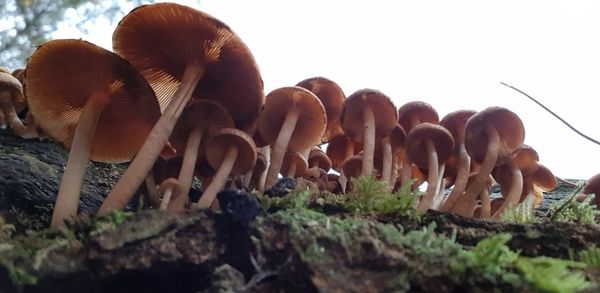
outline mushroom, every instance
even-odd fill
[[[24,124],[18,116],[17,113],[23,110],[26,106],[22,83],[5,69],[3,67],[0,71],[0,106],[3,115],[4,123],[8,123],[15,134],[25,139],[37,138],[38,136],[34,128],[29,127]]]
[[[26,84],[30,110],[36,118],[39,124],[51,138],[62,143],[70,151],[66,167],[62,177],[51,223],[53,227],[62,225],[65,218],[76,215],[79,197],[88,160],[104,162],[127,162],[137,153],[160,114],[159,106],[153,91],[141,75],[127,62],[116,54],[93,44],[80,40],[68,39],[50,41],[40,45],[30,58],[27,65]],[[140,175],[142,182],[149,171]],[[151,167],[155,160],[151,160]]]
[[[529,176],[523,174],[524,178],[523,192],[520,201],[523,201],[525,197],[529,194],[533,194],[534,198],[534,205],[537,207],[542,203],[543,199],[543,192],[548,192],[555,189],[557,186],[557,182],[556,178],[553,174],[549,168],[542,164],[538,163],[538,166],[535,172]]]
[[[446,162],[446,175],[443,177],[454,177],[454,186],[443,203],[440,209],[442,211],[448,211],[452,209],[458,200],[463,194],[466,187],[470,172],[471,159],[466,150],[464,142],[465,134],[465,128],[466,122],[472,115],[476,114],[476,111],[470,110],[457,110],[446,115],[440,120],[439,124],[443,126],[451,132],[455,142],[455,147],[452,155]]]
[[[332,163],[332,169],[340,173],[338,180],[341,186],[343,192],[344,192],[347,184],[347,178],[343,171],[342,166],[344,161],[351,156],[356,155],[362,150],[362,144],[354,141],[344,134],[340,134],[331,139],[328,143],[326,147],[326,154],[330,159]]]
[[[343,173],[348,177],[346,178],[354,178],[358,177],[362,175],[363,161],[363,156],[361,155],[355,155],[350,157],[345,160],[342,166]]]
[[[246,174],[244,185],[248,190],[258,189],[259,182],[266,170],[268,165],[268,161],[264,153],[259,148],[257,152],[257,157],[256,162],[254,168],[250,172]]]
[[[143,74],[155,91],[164,111],[139,153],[113,188],[100,208],[99,214],[103,214],[112,209],[122,209],[139,186],[171,134],[173,128],[185,106],[192,97],[215,100],[226,108],[234,120],[236,127],[250,133],[255,130],[260,109],[264,101],[263,83],[256,63],[248,48],[236,34],[222,22],[207,14],[189,7],[172,3],[159,3],[137,7],[121,20],[113,35],[113,48]]]
[[[296,86],[302,87],[312,92],[316,95],[323,105],[326,113],[327,123],[325,130],[321,138],[321,143],[326,143],[334,137],[343,133],[340,122],[340,117],[345,97],[344,92],[338,84],[324,77],[312,77],[299,82]]]
[[[217,102],[210,100],[196,100],[187,105],[176,124],[170,139],[177,152],[183,153],[183,160],[178,179],[184,195],[188,194],[191,187],[194,176],[194,171],[199,155],[204,156],[202,144],[209,138],[213,136],[222,128],[234,128],[234,121],[225,108]],[[186,203],[187,196],[182,196],[172,203],[171,210],[175,211],[179,211],[183,209]]]
[[[362,171],[362,176],[371,176],[373,172],[373,167],[375,144],[376,139],[380,139],[388,135],[393,130],[396,125],[397,117],[396,109],[390,98],[378,90],[370,89],[363,89],[355,92],[345,100],[341,116],[342,126],[345,134],[354,141],[362,143],[364,152],[363,156]]]
[[[418,124],[426,122],[435,124],[439,122],[439,117],[437,111],[428,103],[421,101],[411,101],[398,108],[398,122],[404,129],[407,133]],[[404,168],[404,166],[411,166],[411,164],[409,156],[403,156],[402,167],[401,182],[404,183],[410,179],[411,171],[410,173],[411,168]]]
[[[396,173],[397,171],[397,160],[395,159],[400,150],[404,147],[406,135],[404,128],[400,124],[396,124],[396,125],[390,134],[382,139],[380,144],[382,153],[382,180],[387,180],[392,186],[396,179],[396,174],[393,174],[392,170],[394,165],[396,166]]]
[[[594,194],[595,196],[594,200],[591,203],[596,205],[599,209],[600,207],[600,173],[589,178],[586,182],[582,190],[582,193],[587,195]]]
[[[323,169],[326,173],[330,170],[332,166],[332,162],[325,152],[320,148],[316,146],[315,146],[311,148],[311,149],[307,160],[309,169],[310,168],[316,168]]]
[[[205,190],[195,206],[201,209],[209,208],[212,204],[218,192],[223,189],[229,175],[241,175],[254,167],[256,159],[256,147],[251,137],[244,132],[240,130],[232,128],[223,128],[206,142],[206,156],[209,163],[213,169],[217,170],[215,175],[212,181]]]
[[[300,87],[282,87],[272,91],[267,95],[265,104],[260,116],[259,125],[259,130],[262,138],[272,146],[271,158],[265,184],[265,189],[271,188],[275,183],[283,161],[283,157],[286,151],[302,151],[310,147],[319,141],[326,126],[326,118],[325,109],[320,101],[312,92]]]
[[[160,206],[159,209],[162,210],[167,210],[173,201],[174,202],[179,197],[187,197],[187,195],[184,191],[183,187],[179,180],[171,177],[172,178],[168,178],[161,183],[159,189],[159,193],[161,196]]]
[[[504,164],[511,163],[511,172],[514,183],[514,188],[506,195],[506,199],[493,217],[497,217],[508,207],[517,203],[521,192],[519,181],[522,181],[522,176],[519,168],[512,160],[516,153],[523,145],[525,133],[523,124],[518,116],[508,109],[501,107],[489,107],[475,114],[468,119],[465,128],[465,146],[467,151],[472,159],[480,164],[477,177],[473,181],[473,183],[466,188],[462,204],[455,206],[455,212],[464,216],[472,216],[473,206],[478,195],[485,186],[486,181],[491,173],[493,168]]]
[[[440,189],[440,183],[445,165],[445,161],[449,158],[454,148],[454,141],[450,132],[442,126],[425,122],[427,123],[420,123],[410,130],[406,137],[406,150],[411,162],[413,162],[416,166],[427,170],[428,177],[427,178],[428,186],[425,194],[421,199],[417,208],[420,211],[425,211],[430,208],[437,208],[432,206],[434,200],[434,196],[438,194]]]
[[[307,170],[308,164],[306,160],[303,155],[299,152],[286,152],[282,161],[281,174],[285,177],[296,178],[294,177],[300,176]]]

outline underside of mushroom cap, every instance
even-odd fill
[[[342,127],[346,135],[355,141],[359,142],[363,142],[364,131],[365,127],[363,117],[363,113],[366,108],[371,108],[374,114],[375,122],[375,138],[382,138],[388,135],[396,127],[397,115],[395,106],[390,98],[380,91],[373,89],[363,89],[355,92],[345,100],[341,116]]]
[[[133,64],[144,76],[156,92],[162,108],[166,107],[182,79],[184,71],[189,64],[199,64],[203,66],[204,73],[202,78],[198,83],[192,95],[196,99],[211,99],[219,102],[229,111],[239,129],[249,132],[254,131],[264,98],[263,84],[258,67],[250,51],[240,38],[224,23],[205,13],[189,7],[173,3],[158,3],[138,7],[123,18],[113,34],[113,47],[115,51]]]
[[[323,77],[313,77],[300,82],[296,85],[307,89],[314,93],[322,103],[325,109],[327,117],[327,126],[322,136],[321,141],[323,143],[327,142],[335,136],[342,133],[340,118],[345,97],[345,95],[341,87],[335,82]]]
[[[237,158],[230,173],[233,175],[240,175],[252,169],[256,161],[256,147],[251,137],[244,132],[240,130],[232,128],[224,128],[217,133],[206,143],[206,156],[209,163],[214,170],[218,169],[228,152],[230,147],[235,146],[238,150]]]
[[[398,123],[403,127],[406,132],[409,132],[412,128],[411,116],[414,117],[422,123],[426,122],[435,124],[439,122],[439,116],[436,110],[428,103],[421,101],[412,101],[406,103],[398,108],[397,116],[398,114]]]
[[[429,156],[425,142],[430,139],[435,147],[438,158],[438,162],[441,164],[447,160],[453,152],[454,146],[454,140],[450,132],[444,127],[440,125],[429,123],[421,123],[415,127],[407,134],[406,141],[406,150],[411,162],[420,168],[428,169]]]
[[[90,159],[95,161],[112,162],[121,162],[130,160],[139,150],[153,126],[160,116],[160,109],[154,93],[144,78],[126,61],[112,52],[85,41],[72,39],[50,41],[41,45],[30,58],[27,65],[26,86],[29,107],[39,126],[53,139],[62,143],[66,148],[70,148],[80,116],[91,94],[95,92],[107,92],[112,84],[123,83],[120,87],[109,93],[110,101],[101,114],[95,133]]]
[[[497,165],[505,164],[511,161],[516,153],[523,145],[525,136],[525,132],[523,124],[521,120],[514,112],[502,107],[489,107],[470,117],[467,121],[465,128],[465,147],[472,159],[481,164],[483,161],[486,153],[488,142],[488,138],[485,132],[488,125],[496,129],[500,138],[500,150],[496,164]]]
[[[325,129],[327,121],[325,110],[321,102],[312,92],[300,87],[283,87],[271,91],[267,96],[265,104],[260,117],[259,130],[263,139],[271,145],[275,143],[288,112],[294,109],[299,113],[298,119],[293,133],[288,144],[288,151],[301,151],[307,149],[320,141],[321,136]]]

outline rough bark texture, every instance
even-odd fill
[[[414,247],[404,246],[395,238],[405,232],[421,230],[435,222],[435,231],[448,236],[456,230],[456,241],[460,247],[471,247],[484,238],[506,231],[513,236],[507,246],[525,256],[549,256],[568,259],[570,249],[576,251],[600,243],[600,227],[596,225],[560,224],[545,222],[523,225],[470,219],[451,214],[429,211],[418,221],[405,217],[370,214],[349,214],[338,208],[331,208],[328,215],[304,209],[280,211],[261,215],[253,223],[239,222],[245,217],[193,210],[177,215],[155,210],[146,210],[129,214],[118,214],[100,219],[84,214],[68,224],[68,230],[43,230],[32,233],[23,233],[24,228],[39,228],[41,224],[31,225],[32,218],[49,217],[52,210],[38,207],[52,204],[67,152],[59,145],[47,142],[25,141],[0,133],[0,213],[6,222],[23,227],[15,232],[6,231],[7,225],[0,220],[0,292],[323,292],[494,292],[521,292],[534,290],[530,285],[480,277],[457,277],[446,263],[456,255],[456,246],[434,250],[437,254],[424,254]],[[121,173],[123,167],[106,164],[91,164],[86,177],[84,194],[80,203],[84,212],[94,212],[105,194]],[[587,279],[593,284],[587,291],[599,290],[600,268],[586,270]]]

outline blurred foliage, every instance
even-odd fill
[[[112,23],[116,22],[132,9],[142,4],[153,3],[157,0],[5,0],[0,2],[0,66],[6,67],[11,70],[25,66],[27,59],[39,44],[51,39],[53,33],[62,25],[70,26],[86,35],[86,28],[93,26],[100,19],[105,19]]]

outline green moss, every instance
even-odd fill
[[[373,177],[366,177],[362,176],[352,179],[353,191],[348,193],[348,201],[343,204],[348,210],[359,212],[375,212],[385,214],[407,215],[416,218],[418,214],[414,208],[414,204],[418,197],[423,194],[419,191],[411,191],[412,182],[405,183],[397,192],[390,192],[390,188],[387,182],[378,180]]]
[[[591,266],[600,268],[600,248],[595,245],[593,246],[588,248],[578,253],[577,258],[580,262],[582,262]]]
[[[503,221],[509,222],[523,224],[535,222],[536,220],[534,213],[535,203],[534,205],[534,200],[532,196],[527,196],[525,200],[516,206],[510,207],[500,216]]]
[[[597,206],[590,203],[595,196],[592,194],[588,195],[583,202],[579,202],[574,199],[582,188],[584,183],[581,182],[571,195],[551,205],[548,210],[547,217],[554,221],[563,222],[570,222],[588,224],[592,224],[596,223],[596,218],[600,217],[600,211]]]
[[[572,271],[572,269],[581,269],[585,268],[585,264],[581,263],[545,257],[528,258],[524,257],[520,257],[515,264],[516,269],[529,284],[541,292],[554,292],[559,293],[578,292],[589,287],[590,283],[587,281],[584,273],[580,271]]]

